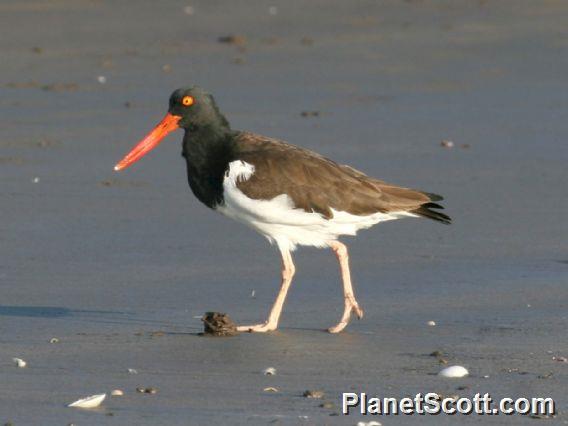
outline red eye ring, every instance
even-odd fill
[[[182,99],[182,104],[185,106],[189,106],[193,104],[194,102],[194,98],[191,96],[184,96]]]

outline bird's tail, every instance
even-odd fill
[[[409,212],[411,213],[440,222],[444,224],[451,224],[452,219],[447,215],[436,210],[444,209],[444,207],[433,201],[439,201],[443,200],[443,197],[439,195],[430,193],[422,193],[427,196],[428,196],[430,200],[419,207]]]

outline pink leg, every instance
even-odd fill
[[[347,247],[343,243],[336,241],[329,244],[331,248],[334,252],[339,262],[343,285],[344,293],[344,310],[343,315],[338,324],[328,329],[329,333],[340,333],[348,324],[353,310],[360,320],[363,316],[363,311],[359,306],[355,298],[350,276]]]
[[[285,249],[281,249],[282,261],[282,285],[266,322],[261,324],[242,326],[237,327],[237,331],[258,332],[264,332],[276,330],[278,323],[285,300],[290,285],[295,272],[295,267],[289,250]]]

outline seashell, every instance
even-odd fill
[[[12,359],[16,366],[20,368],[24,368],[27,366],[27,362],[22,359],[18,358],[14,358]]]
[[[306,390],[303,394],[304,397],[309,398],[315,399],[319,399],[323,398],[324,394],[324,392],[320,390]]]
[[[131,374],[138,374],[138,371],[137,370],[132,368],[128,368],[128,373]]]
[[[436,326],[436,322],[432,320],[431,320],[427,322],[427,325],[430,326]]]
[[[467,376],[469,373],[467,369],[465,367],[461,366],[451,366],[443,369],[437,374],[440,376],[450,378],[459,378]]]
[[[123,391],[119,389],[116,389],[111,391],[111,396],[123,396],[124,394],[124,392]]]
[[[156,394],[157,393],[157,389],[152,387],[139,387],[136,389],[138,393]]]
[[[68,407],[81,408],[94,408],[99,406],[103,402],[106,397],[106,394],[95,394],[97,395],[92,395],[78,400],[68,405]]]
[[[53,343],[58,343],[59,341],[59,339],[55,337],[54,337],[50,339],[50,343],[55,344]]]
[[[263,372],[264,375],[276,375],[276,369],[272,367],[267,367],[269,368],[264,369]]]
[[[277,388],[273,387],[267,387],[262,390],[265,392],[271,392],[275,393],[280,391]]]

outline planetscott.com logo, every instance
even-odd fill
[[[511,398],[503,398],[496,401],[487,393],[483,394],[477,393],[472,397],[444,397],[434,392],[425,394],[419,393],[412,397],[395,398],[391,397],[380,398],[376,397],[370,397],[365,393],[342,393],[342,412],[346,415],[355,412],[366,415],[410,415],[417,414],[421,415],[428,414],[432,415],[445,414],[451,415],[458,414],[468,415],[472,414],[483,415],[511,415],[515,414],[551,416],[555,415],[555,402],[551,397]]]

